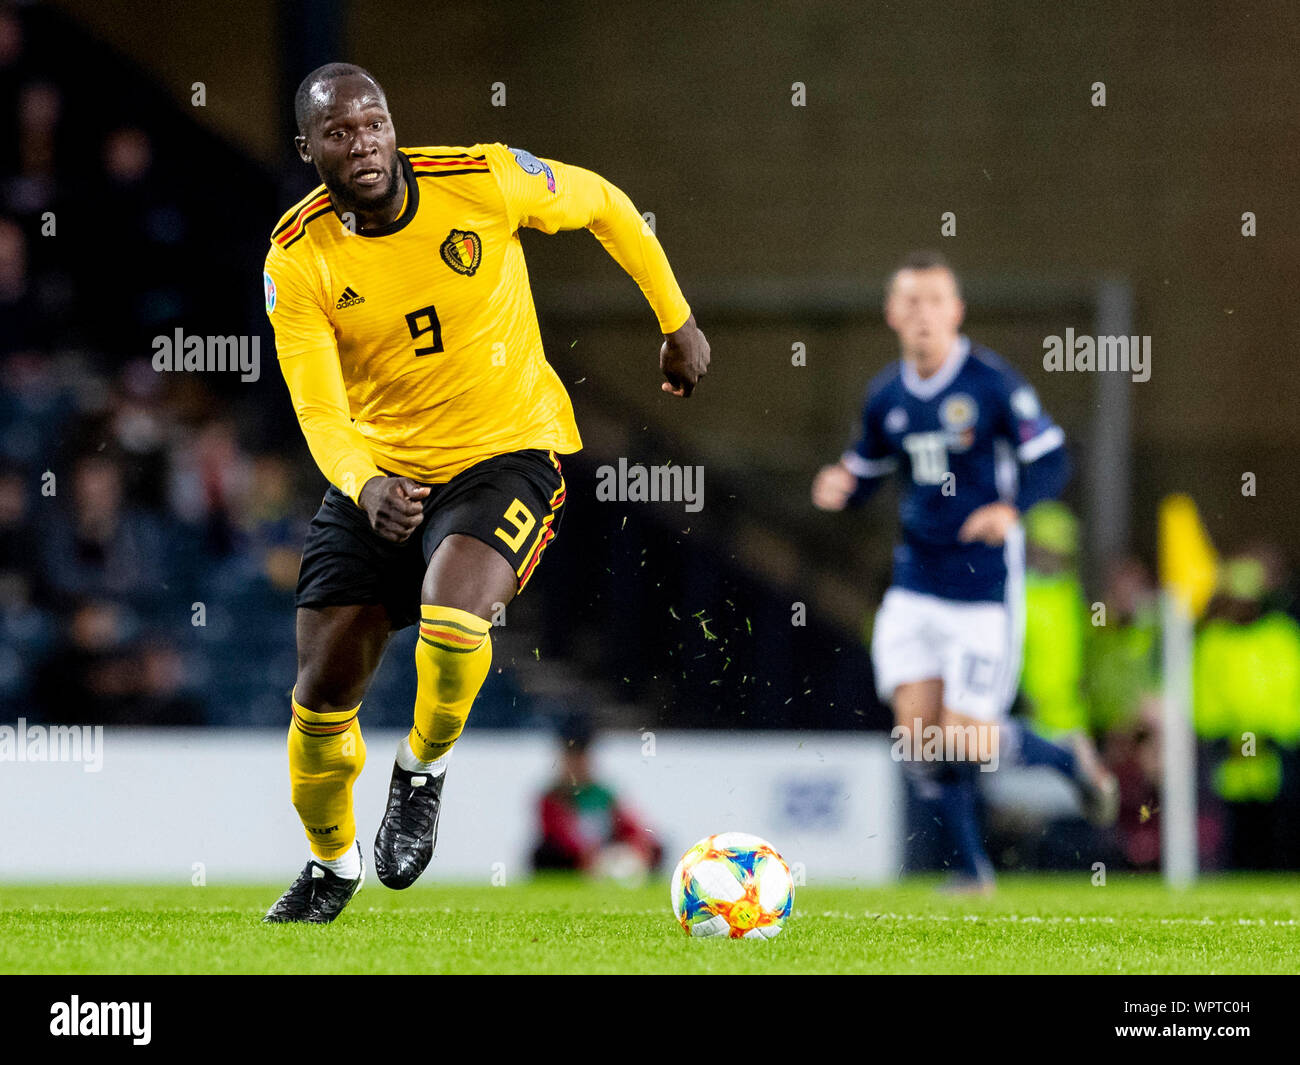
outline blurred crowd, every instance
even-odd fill
[[[1219,566],[1216,589],[1195,629],[1193,721],[1200,751],[1199,849],[1203,868],[1300,868],[1300,628],[1297,595],[1281,549],[1259,542],[1226,555]],[[1050,739],[1084,731],[1098,739],[1104,758],[1120,778],[1122,802],[1118,833],[1123,858],[1135,868],[1157,868],[1160,859],[1161,747],[1161,616],[1157,585],[1148,566],[1135,555],[1116,559],[1109,565],[1099,599],[1088,598],[1077,570],[1078,522],[1064,505],[1047,502],[1027,513],[1026,637],[1019,709]]]
[[[284,726],[296,664],[293,599],[303,538],[326,485],[307,452],[279,372],[263,305],[261,269],[270,229],[283,206],[285,183],[214,133],[170,93],[54,7],[0,4],[0,112],[11,131],[0,146],[0,718],[53,723]],[[157,338],[172,338],[178,329],[190,336],[241,338],[259,353],[254,375],[220,371],[164,372],[154,365]],[[384,662],[368,694],[368,722],[377,727],[408,727],[415,676]],[[500,726],[530,719],[531,705],[507,668],[493,673],[481,694],[475,723]],[[389,659],[407,661],[411,632],[395,637]]]
[[[277,454],[250,454],[241,447],[233,421],[210,413],[218,404],[200,388],[165,390],[148,365],[130,363],[114,377],[103,377],[75,356],[63,361],[23,352],[7,354],[0,366],[0,401],[5,465],[0,477],[0,648],[0,698],[8,713],[52,721],[157,724],[199,723],[215,647],[231,624],[223,605],[256,593],[289,624],[301,540],[312,506],[295,489],[293,470]]]
[[[11,132],[0,147],[0,675],[0,705],[6,718],[158,724],[209,721],[207,692],[220,682],[222,628],[231,629],[229,597],[261,591],[267,604],[290,605],[303,526],[313,509],[294,470],[280,457],[264,399],[248,387],[198,374],[160,374],[151,366],[152,339],[183,323],[189,333],[256,333],[256,279],[218,204],[243,194],[250,176],[199,139],[188,121],[112,56],[71,32],[44,8],[0,8],[0,109]],[[72,92],[59,71],[75,71],[80,91]],[[103,84],[103,93],[87,97],[86,82]]]

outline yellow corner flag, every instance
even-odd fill
[[[1159,513],[1159,567],[1161,584],[1179,596],[1194,619],[1201,616],[1215,588],[1218,570],[1218,555],[1201,521],[1195,502],[1185,494],[1174,494],[1162,500]]]

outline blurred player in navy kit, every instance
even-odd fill
[[[941,255],[915,252],[893,273],[886,288],[885,321],[899,338],[901,357],[870,382],[857,442],[835,463],[819,470],[811,494],[817,508],[834,511],[866,501],[889,474],[898,476],[902,541],[895,551],[893,580],[877,615],[872,640],[873,665],[881,698],[892,703],[901,750],[914,752],[940,727],[945,741],[942,761],[904,760],[920,798],[937,800],[955,864],[957,889],[987,893],[994,881],[978,825],[976,775],[980,763],[1049,765],[1076,785],[1085,816],[1095,823],[1112,822],[1118,790],[1085,738],[1067,748],[1051,744],[1006,716],[1017,687],[1023,634],[1023,537],[1018,515],[1036,502],[1058,496],[1070,475],[1062,430],[1042,411],[1033,388],[999,356],[959,333],[965,310],[956,276]]]

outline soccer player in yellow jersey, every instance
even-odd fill
[[[448,758],[491,663],[491,611],[522,590],[559,525],[566,490],[558,455],[582,447],[568,395],[544,357],[518,229],[589,229],[639,285],[659,321],[664,391],[687,398],[706,371],[710,352],[655,237],[625,194],[593,172],[497,144],[399,149],[383,90],[367,72],[350,64],[328,64],[306,77],[295,98],[299,155],[316,168],[323,184],[283,216],[273,232],[264,275],[267,312],[274,326],[279,362],[309,450],[331,485],[306,537],[296,599],[298,664],[288,742],[292,800],[310,841],[309,863],[264,920],[324,923],[334,919],[361,885],[363,866],[352,806],[352,787],[366,756],[357,714],[391,631],[418,622],[416,701],[410,733],[399,745],[374,855],[377,874],[387,887],[406,888],[424,871],[433,853]]]

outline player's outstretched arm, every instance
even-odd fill
[[[627,194],[591,170],[556,163],[556,185],[568,190],[565,196],[575,214],[570,220],[577,220],[597,237],[613,259],[636,281],[659,320],[664,337],[660,352],[660,367],[666,379],[661,389],[680,398],[688,398],[707,371],[711,351],[679,287],[660,243]]]
[[[707,371],[711,349],[678,285],[657,237],[624,191],[588,169],[539,158],[519,149],[509,149],[502,145],[488,145],[484,150],[498,179],[515,226],[526,226],[550,233],[586,227],[596,236],[611,257],[635,280],[656,315],[664,340],[660,350],[660,366],[666,378],[662,390],[685,399]]]
[[[681,398],[688,398],[707,371],[711,355],[710,347],[682,294],[661,245],[647,223],[624,192],[595,173],[575,167],[565,167],[564,176],[593,209],[587,226],[610,254],[638,284],[664,329],[664,341],[660,350],[660,366],[666,380],[661,386],[663,391]],[[686,318],[676,329],[668,330],[668,323],[680,320],[684,311]]]

